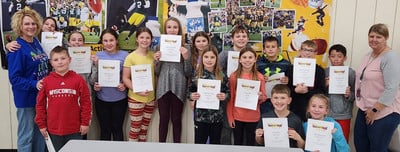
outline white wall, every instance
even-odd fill
[[[360,63],[362,55],[363,55],[370,50],[367,41],[367,33],[370,26],[375,23],[384,23],[388,25],[390,32],[390,38],[387,44],[392,48],[400,53],[400,4],[399,0],[334,0],[334,4],[330,12],[332,17],[331,34],[331,38],[330,45],[340,43],[344,45],[349,50],[347,63],[353,68],[356,69]],[[0,149],[5,149],[16,148],[16,123],[15,110],[8,80],[7,71],[3,70],[0,70],[0,76],[2,80],[0,83],[0,96],[2,100],[0,104]],[[182,142],[193,142],[193,129],[192,114],[187,104],[185,105],[182,136]],[[158,111],[155,111],[152,123],[151,124],[148,139],[150,141],[158,141]],[[97,132],[98,131],[95,120],[92,132],[89,138],[94,138],[98,137],[93,131]],[[171,133],[168,137],[168,141],[172,141]]]

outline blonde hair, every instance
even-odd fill
[[[302,50],[305,46],[310,47],[315,51],[317,48],[317,44],[315,43],[311,40],[307,40],[303,42],[302,41],[301,48]]]
[[[203,55],[207,52],[212,52],[216,57],[216,62],[214,66],[214,71],[215,79],[218,80],[222,80],[223,78],[222,70],[221,70],[218,58],[218,51],[216,47],[212,45],[207,46],[201,55],[199,66],[197,73],[197,78],[201,78],[202,75],[204,70],[203,59]]]
[[[14,33],[15,33],[19,36],[21,36],[23,34],[22,30],[23,18],[27,16],[28,17],[32,18],[32,20],[36,23],[37,27],[37,29],[35,33],[35,35],[38,35],[40,33],[43,22],[43,20],[39,13],[38,12],[34,10],[29,8],[30,7],[26,7],[16,12],[15,12],[11,19],[11,27]]]
[[[328,111],[330,107],[329,100],[329,99],[326,95],[322,94],[314,94],[310,99],[307,106],[307,112],[306,114],[307,118],[311,118],[311,114],[310,116],[309,111],[311,104],[311,102],[315,99],[319,99],[323,100],[327,107],[327,109]]]

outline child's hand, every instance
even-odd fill
[[[40,131],[43,136],[46,140],[48,139],[48,135],[47,128],[44,128],[40,129]]]
[[[270,78],[266,75],[264,75],[264,78],[265,82],[268,82],[268,78]]]
[[[336,127],[335,129],[334,127],[331,132],[333,134],[337,131]]]
[[[180,50],[182,57],[186,60],[189,58],[189,54],[187,49],[185,47],[181,47]]]
[[[256,128],[255,135],[257,137],[263,137],[264,132],[262,128],[258,128],[257,130]]]
[[[329,77],[326,77],[325,80],[325,86],[328,87],[329,85]]]
[[[158,51],[154,53],[154,60],[159,61],[159,60],[161,57],[161,51]]]
[[[289,138],[293,139],[297,141],[302,139],[300,135],[293,129],[289,129],[288,132],[288,134]]]
[[[298,93],[304,94],[308,92],[308,87],[303,84],[305,83],[299,83],[301,84],[297,84],[295,88],[295,92]]]
[[[39,91],[43,86],[43,79],[41,80],[39,80],[36,85],[36,87]]]
[[[198,100],[200,98],[200,94],[196,92],[193,93],[192,92],[190,96],[191,100]]]
[[[235,128],[235,122],[233,122],[229,123],[229,124],[231,128]]]
[[[348,86],[347,85],[345,93],[345,97],[348,98],[349,97],[351,92],[350,89],[352,87]]]
[[[89,126],[82,126],[81,124],[80,131],[81,135],[83,135],[87,134],[89,130]]]
[[[99,60],[97,56],[98,55],[91,55],[90,59],[93,61],[94,65],[97,65],[98,64],[98,60]]]
[[[150,91],[147,90],[142,92],[137,92],[136,94],[140,95],[141,96],[148,96],[150,92]]]
[[[190,103],[190,107],[193,112],[195,104],[196,101],[195,100],[191,100]]]
[[[280,82],[283,84],[288,84],[289,78],[286,76],[280,78]]]
[[[95,82],[94,85],[94,90],[96,91],[100,91],[101,89],[101,87],[98,82]]]
[[[9,52],[13,52],[17,50],[21,47],[20,43],[19,45],[17,41],[13,41],[11,42],[10,42],[6,44],[6,48]]]
[[[225,93],[218,93],[217,96],[218,99],[221,100],[225,100],[226,96]]]
[[[124,84],[122,83],[120,83],[117,87],[119,91],[125,91],[126,88]]]

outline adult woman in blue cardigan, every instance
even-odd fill
[[[36,98],[38,91],[42,86],[41,82],[43,77],[48,76],[48,57],[42,48],[37,38],[36,37],[42,24],[42,19],[37,12],[26,7],[26,8],[17,12],[12,16],[11,25],[13,32],[18,35],[17,42],[22,46],[14,52],[11,52],[7,54],[9,73],[9,78],[14,96],[14,102],[17,109],[18,129],[18,152],[45,151],[45,144],[44,139],[34,121],[35,114]]]

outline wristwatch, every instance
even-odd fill
[[[377,112],[379,111],[375,108],[372,108],[372,112],[376,113]]]

